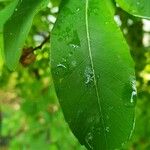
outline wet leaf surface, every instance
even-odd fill
[[[134,109],[136,98],[136,93],[134,71],[134,65],[129,52],[129,49],[119,28],[113,20],[114,12],[110,1],[88,0],[84,0],[80,1],[63,1],[60,8],[60,14],[51,35],[51,56],[52,72],[57,93],[65,118],[78,140],[90,150],[113,150],[124,145],[129,138],[132,132],[134,124]]]
[[[138,17],[143,17],[149,19],[150,19],[150,1],[148,0],[116,0],[116,1],[122,9],[123,9],[129,13]]]

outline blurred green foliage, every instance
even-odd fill
[[[36,60],[32,62],[32,64],[26,67],[20,64],[15,72],[10,72],[4,65],[0,75],[0,150],[35,150],[37,149],[42,150],[81,150],[86,149],[81,146],[70,131],[68,126],[65,122],[56,96],[51,76],[49,60],[49,52],[50,46],[49,42],[45,42],[41,49],[37,49],[34,53]],[[146,34],[150,36],[150,31],[143,31],[143,20],[131,16],[116,6],[116,15],[121,23],[120,25],[126,39],[130,47],[132,55],[135,61],[135,65],[137,80],[138,95],[136,111],[136,121],[134,133],[129,143],[124,146],[123,150],[150,150],[150,78],[150,50],[149,46],[145,46],[143,40]],[[32,28],[24,46],[27,50],[30,46],[34,48],[41,44],[45,37],[49,36],[49,32],[52,28],[54,24],[53,17],[57,17],[57,13],[59,1],[53,0],[53,3],[49,3],[48,7],[37,14],[34,20]],[[5,2],[0,2],[0,9],[5,6]]]

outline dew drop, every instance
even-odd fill
[[[137,95],[136,85],[136,81],[135,78],[132,77],[130,81],[131,81],[130,85],[131,83],[131,89],[132,87],[131,92],[131,93],[129,101],[125,102],[125,106],[128,107],[134,107],[136,103]]]
[[[137,92],[136,87],[136,80],[135,79],[131,81],[132,86],[132,90],[133,90],[131,94],[131,97],[130,102],[133,103],[136,101]]]
[[[71,64],[73,67],[76,67],[77,63],[76,61],[72,61]]]
[[[84,74],[85,76],[85,84],[89,84],[89,83],[93,82],[94,78],[94,75],[92,70],[91,67],[86,67]]]
[[[78,12],[81,10],[78,8],[75,10]]]
[[[137,92],[135,91],[133,91],[131,95],[131,103],[134,103],[134,99],[136,98]]]
[[[71,43],[70,44],[69,43],[70,47],[74,48],[78,48],[79,46],[75,44]]]
[[[68,61],[64,58],[62,58],[62,61],[64,62]]]
[[[88,137],[89,140],[92,140],[93,138],[92,134],[93,133],[89,132]]]
[[[70,47],[72,47],[74,49],[78,48],[82,45],[80,45],[80,41],[77,31],[73,31],[73,37],[69,43],[68,43]]]
[[[57,67],[65,68],[66,70],[66,66],[62,64],[58,64]]]
[[[93,137],[92,133],[90,131],[85,138],[85,140],[87,144],[90,148],[91,149],[93,149],[93,147],[91,143],[92,143]]]
[[[110,130],[110,128],[108,127],[106,127],[106,132],[109,132]]]

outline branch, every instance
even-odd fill
[[[36,60],[36,55],[35,57],[34,51],[41,49],[42,49],[42,48],[46,42],[47,43],[50,39],[50,35],[46,37],[45,37],[44,41],[38,46],[34,48],[32,47],[24,48],[20,59],[20,63],[25,67],[29,66],[31,64]]]

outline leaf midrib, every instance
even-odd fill
[[[99,112],[101,116],[102,114],[102,124],[104,128],[104,132],[105,140],[106,146],[107,144],[107,140],[105,128],[105,124],[103,116],[101,104],[100,97],[98,90],[97,81],[95,75],[94,65],[93,60],[91,48],[90,38],[89,27],[88,13],[89,5],[89,0],[86,0],[85,12],[86,30],[87,37],[88,49],[90,59],[93,75],[94,85],[96,93],[98,105],[99,107]]]

